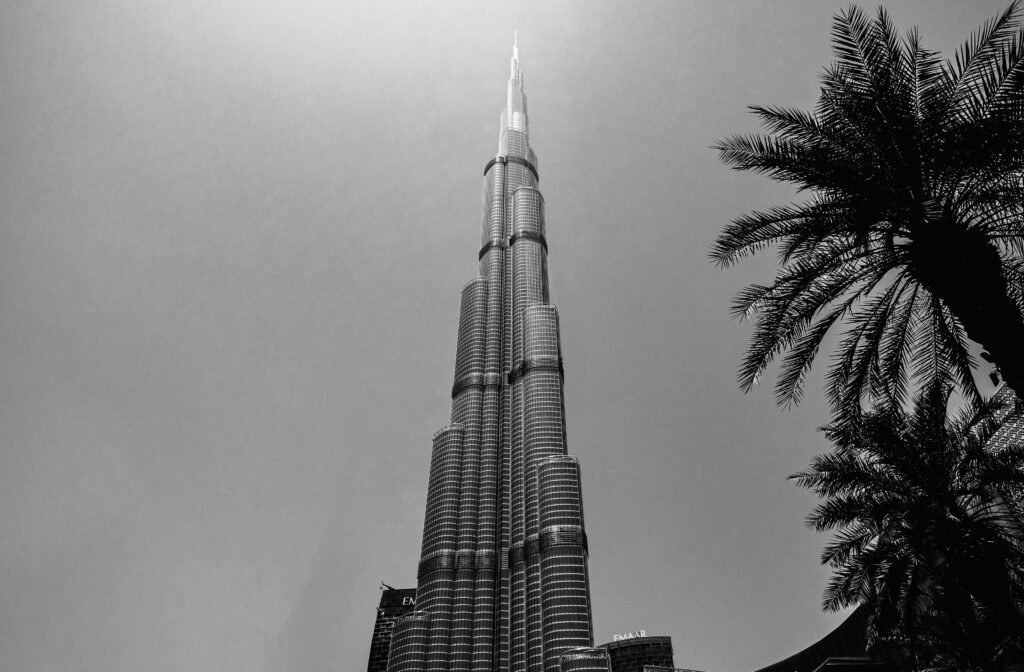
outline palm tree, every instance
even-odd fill
[[[971,372],[975,364],[968,338],[987,349],[1009,386],[1024,398],[1024,318],[1021,311],[1024,243],[1024,49],[1018,0],[985,25],[947,62],[923,47],[915,29],[900,39],[884,9],[871,21],[856,6],[836,16],[832,33],[836,61],[823,72],[821,96],[813,113],[778,107],[752,107],[768,134],[730,137],[716,145],[722,161],[734,169],[761,173],[810,193],[807,201],[748,213],[727,226],[714,243],[711,257],[725,267],[768,246],[779,247],[780,269],[773,284],[748,286],[734,301],[735,316],[757,318],[750,347],[738,373],[741,387],[748,391],[775,357],[785,352],[775,390],[781,404],[799,402],[805,378],[824,337],[837,322],[849,327],[840,340],[828,376],[828,393],[838,413],[851,416],[877,401],[897,404],[938,375],[954,382],[968,402],[981,403]]]
[[[986,404],[978,414],[947,418],[951,386],[935,384],[916,395],[912,412],[888,405],[861,416],[856,422],[834,423],[823,430],[834,445],[834,452],[814,457],[809,469],[790,476],[801,486],[809,488],[824,500],[808,517],[808,525],[817,531],[836,531],[821,557],[834,571],[824,594],[824,609],[832,611],[855,605],[867,605],[869,646],[896,645],[909,649],[916,669],[974,671],[1002,670],[1024,661],[1024,554],[1019,508],[1005,505],[1024,484],[1024,445],[992,446],[988,441],[999,425],[993,404]]]

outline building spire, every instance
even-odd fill
[[[518,52],[517,35],[517,31],[514,31],[514,40],[512,56],[511,63],[511,77],[516,79],[518,71]]]

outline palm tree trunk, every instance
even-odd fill
[[[941,300],[961,322],[969,338],[983,346],[991,356],[1006,383],[1020,399],[1024,399],[1024,317],[1009,293],[999,252],[980,230],[965,228],[952,222],[940,223],[933,221],[922,227],[922,235],[915,236],[910,246],[911,260],[908,268],[918,281]]]

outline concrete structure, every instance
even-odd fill
[[[529,144],[527,104],[515,46],[501,121],[497,155],[486,164],[479,274],[462,291],[450,423],[434,434],[415,610],[395,625],[389,672],[559,672],[562,653],[580,648],[564,662],[573,669],[606,670],[604,654],[581,651],[593,646],[586,535],[584,530],[578,462],[567,454],[558,312],[549,302],[544,201],[538,186],[537,158]]]

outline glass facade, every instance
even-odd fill
[[[378,608],[371,643],[367,672],[385,672],[387,666],[394,625],[396,620],[403,615],[413,610],[416,590],[412,589],[396,589],[384,586]]]
[[[584,527],[578,461],[567,455],[558,311],[549,302],[546,229],[536,156],[529,143],[529,118],[517,51],[514,47],[505,108],[501,116],[497,156],[485,166],[479,274],[462,291],[450,424],[437,432],[433,443],[415,611],[396,624],[389,672],[558,672],[562,670],[609,670],[607,653],[594,650]]]
[[[658,667],[674,669],[673,650],[670,636],[643,636],[624,639],[601,645],[600,648],[608,652],[612,672],[644,672],[645,667]]]

